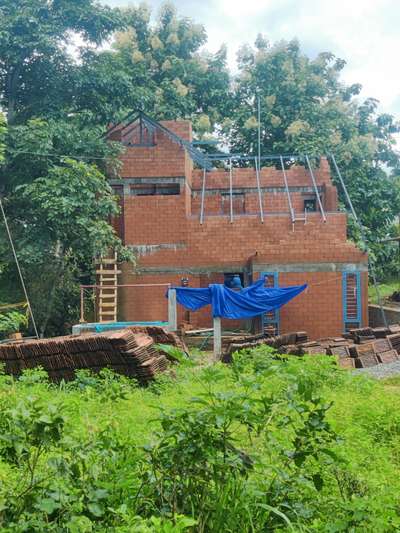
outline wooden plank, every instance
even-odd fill
[[[189,336],[191,335],[195,335],[203,333],[208,333],[213,331],[213,328],[205,328],[201,329],[194,330],[188,330],[184,333]]]
[[[118,261],[114,258],[109,258],[107,259],[102,259],[100,264],[102,265],[107,264],[116,264],[117,262]]]

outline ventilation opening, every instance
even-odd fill
[[[310,198],[304,200],[304,211],[307,212],[316,212],[317,210],[317,203],[316,198]]]
[[[130,186],[130,194],[134,196],[151,196],[162,195],[162,196],[179,195],[180,193],[180,183],[166,184],[159,183],[153,184],[149,184],[138,184]]]

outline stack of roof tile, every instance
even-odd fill
[[[266,345],[277,349],[282,353],[296,353],[296,355],[301,355],[304,353],[298,347],[299,343],[307,341],[308,337],[306,332],[302,331],[300,332],[288,333],[272,337],[261,334],[236,336],[230,339],[225,340],[223,344],[223,355],[222,360],[229,363],[232,359],[232,354],[236,351],[244,349],[254,348],[261,345]]]
[[[161,338],[165,344],[178,344],[177,339],[162,328],[152,328],[155,339],[144,332],[135,332],[129,329],[90,335],[57,337],[52,339],[31,340],[24,342],[0,345],[0,362],[4,363],[6,372],[16,375],[20,374],[24,369],[41,366],[48,372],[51,379],[58,381],[62,379],[69,380],[74,378],[74,371],[78,369],[89,369],[96,372],[105,367],[109,367],[117,372],[133,377],[144,383],[153,378],[159,372],[166,370],[168,364],[165,355],[159,352],[155,346]]]

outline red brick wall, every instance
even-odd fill
[[[173,197],[161,197],[161,201],[152,196],[147,205],[153,208],[143,206],[136,212],[125,202],[125,235],[127,244],[169,245],[142,257],[139,262],[142,267],[177,266],[188,268],[192,266],[201,266],[244,265],[248,258],[257,251],[257,261],[272,264],[278,263],[317,262],[366,262],[366,256],[352,244],[346,241],[346,215],[342,213],[329,214],[324,224],[319,213],[310,213],[306,224],[298,222],[293,232],[290,219],[287,215],[267,216],[263,225],[257,216],[247,216],[237,217],[232,224],[226,216],[208,217],[201,226],[197,218],[184,219],[183,209],[179,207],[167,209],[168,202],[174,202]],[[158,211],[154,212],[153,206],[158,206]]]
[[[283,307],[280,311],[280,332],[306,330],[312,340],[327,336],[338,336],[343,333],[342,272],[320,272],[284,273],[280,272],[278,278],[279,286],[298,285],[308,283],[308,289]],[[165,287],[125,288],[120,301],[120,319],[129,320],[160,320],[167,321],[168,317],[167,301],[165,297]],[[203,275],[178,274],[150,274],[130,276],[124,275],[124,282],[144,284],[163,283],[170,283],[176,286],[181,286],[181,277],[188,277],[190,287],[206,286],[210,283],[223,283],[223,273],[211,273],[207,278]],[[190,312],[190,321],[194,327],[212,327],[212,319],[211,308],[208,306],[196,312]],[[362,273],[362,294],[363,324],[368,324],[368,318],[366,313],[367,291],[367,274]],[[221,322],[224,329],[229,330],[246,327],[246,321],[229,320],[225,319]],[[186,321],[185,311],[182,307],[178,305],[178,322]],[[258,279],[260,273],[254,273],[254,280]]]
[[[168,177],[187,176],[188,180],[190,181],[193,164],[183,148],[179,144],[172,142],[167,135],[158,130],[155,133],[155,146],[147,147],[125,147],[125,151],[122,157],[122,167],[120,172],[121,178],[147,177]],[[191,124],[186,121],[175,122],[173,121],[165,121],[161,123],[186,140],[192,140]]]

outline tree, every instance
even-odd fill
[[[116,159],[119,149],[102,138],[105,123],[98,124],[93,118],[97,103],[92,101],[93,108],[77,109],[76,104],[83,62],[87,65],[88,50],[105,42],[115,30],[123,28],[124,18],[119,10],[102,6],[94,0],[18,0],[11,2],[0,1],[0,103],[7,112],[8,128],[5,138],[4,162],[0,167],[0,190],[16,245],[18,254],[42,333],[49,327],[51,333],[63,332],[66,323],[76,316],[77,304],[76,299],[80,281],[89,280],[94,251],[100,253],[108,246],[122,247],[109,224],[109,218],[117,208],[102,171],[116,168]],[[0,242],[1,269],[0,267],[1,296],[15,302],[20,293],[20,285],[7,240],[2,238]],[[87,201],[86,210],[81,206],[82,216],[79,220],[69,217],[67,208],[78,198],[83,202]],[[72,244],[67,233],[63,233],[56,223],[63,220],[75,233],[76,241]],[[78,39],[83,44],[72,52],[67,46]],[[65,196],[62,201],[51,187],[56,185]],[[90,203],[94,186],[99,188],[96,198]],[[51,218],[51,212],[59,211],[59,219]],[[76,160],[67,164],[64,155]],[[64,188],[73,184],[78,190]],[[0,231],[5,232],[2,223]]]
[[[333,153],[344,176],[355,207],[366,230],[373,258],[383,267],[386,261],[382,246],[376,243],[387,233],[394,218],[397,214],[400,192],[398,185],[390,175],[390,171],[399,167],[399,154],[395,152],[393,134],[400,131],[400,127],[390,115],[377,113],[377,100],[369,99],[360,104],[355,98],[362,88],[358,83],[348,87],[340,81],[340,74],[346,62],[329,53],[321,53],[313,60],[302,54],[298,41],[282,42],[271,45],[260,35],[253,48],[247,45],[241,48],[238,55],[238,73],[235,86],[235,111],[225,125],[224,130],[234,152],[257,154],[258,121],[257,116],[257,99],[261,104],[261,149],[264,154],[274,153],[305,154],[316,156]],[[359,235],[351,224],[351,235],[357,242]]]
[[[94,257],[106,254],[110,248],[119,250],[125,253],[125,258],[131,258],[122,247],[108,221],[118,210],[112,191],[103,174],[93,165],[65,158],[56,165],[52,165],[44,177],[40,177],[27,184],[17,187],[16,194],[8,200],[7,208],[12,215],[11,219],[14,238],[18,244],[19,258],[31,291],[32,303],[42,336],[46,332],[51,318],[54,312],[59,313],[56,303],[68,305],[62,298],[63,292],[71,296],[73,292],[73,283],[78,288],[77,282],[81,276],[85,274]],[[8,272],[8,283],[12,286],[14,271],[11,267]],[[63,326],[54,321],[53,325],[59,330]]]
[[[6,121],[4,115],[0,111],[0,164],[2,163],[4,159],[5,145],[5,137],[7,129],[6,128]]]
[[[230,77],[227,65],[226,48],[222,47],[215,55],[201,50],[201,46],[207,41],[204,27],[187,18],[180,18],[172,4],[167,3],[162,6],[156,25],[150,24],[150,13],[147,7],[130,8],[124,11],[127,22],[127,30],[117,33],[112,51],[107,51],[90,58],[92,67],[84,66],[84,72],[91,70],[112,72],[115,77],[110,86],[130,87],[123,98],[118,88],[116,92],[119,107],[114,109],[114,116],[117,118],[133,108],[139,108],[160,119],[193,118],[195,129],[199,123],[199,131],[204,132],[204,125],[208,124],[207,129],[211,130],[213,125],[219,122],[226,116],[229,107]],[[82,90],[86,104],[79,100],[78,106],[85,107],[89,98],[111,101],[107,96],[109,90],[95,74],[94,90]],[[86,88],[93,83],[93,77],[86,76],[82,86]],[[109,106],[108,112],[113,111]]]
[[[23,124],[9,127],[3,137],[5,142],[5,158],[4,163],[0,168],[0,192],[12,194],[18,185],[30,183],[39,177],[45,176],[54,165],[66,156],[95,164],[103,173],[116,171],[119,163],[118,156],[122,150],[120,144],[105,141],[102,135],[104,128],[99,126],[85,126],[77,119],[67,117],[62,120],[46,119],[39,118],[30,120]]]
[[[58,116],[65,108],[67,103],[71,106],[74,97],[73,88],[76,63],[67,49],[73,35],[78,36],[83,42],[84,48],[91,44],[98,46],[111,36],[112,32],[123,26],[123,20],[119,10],[100,5],[94,0],[12,0],[0,0],[0,101],[2,108],[6,110],[9,125],[20,123],[34,116]]]

